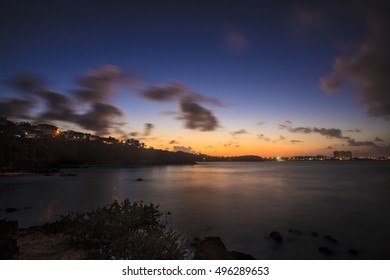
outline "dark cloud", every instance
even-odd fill
[[[240,129],[240,130],[229,133],[234,136],[234,137],[238,135],[247,134],[249,133],[244,129]]]
[[[265,122],[261,121],[260,121],[255,124],[260,126],[265,124]]]
[[[378,137],[377,137],[373,140],[379,142],[384,142],[384,140]]]
[[[217,106],[226,106],[223,102],[217,99],[212,97],[208,97],[201,94],[195,92],[183,84],[177,81],[174,81],[167,85],[154,85],[150,86],[145,90],[140,92],[138,95],[146,99],[157,102],[164,102],[177,101],[183,98],[190,98],[195,101],[201,103],[206,103],[211,104]]]
[[[371,141],[356,141],[356,140],[351,138],[347,140],[348,145],[353,147],[364,146],[368,146],[376,148],[379,148],[379,146],[375,143]]]
[[[42,76],[33,74],[23,74],[9,80],[8,84],[21,93],[28,93],[27,99],[12,98],[0,103],[0,109],[3,114],[10,117],[17,117],[34,120],[37,122],[63,121],[76,124],[86,129],[95,131],[96,133],[107,134],[112,127],[116,132],[125,123],[118,123],[113,120],[124,116],[123,112],[118,108],[105,102],[104,101],[114,94],[114,89],[118,83],[122,83],[126,79],[120,69],[114,66],[106,66],[98,70],[92,71],[85,77],[79,80],[83,88],[72,95],[57,92],[47,88],[45,80]],[[33,108],[38,108],[39,111],[32,114]],[[85,108],[90,108],[85,112]]]
[[[124,116],[123,115],[122,111],[113,105],[101,103],[94,103],[90,110],[84,114],[76,116],[76,123],[86,129],[95,131],[99,134],[105,134],[109,133],[109,128],[113,128],[114,124],[111,119],[116,118]]]
[[[75,114],[73,110],[74,104],[72,100],[66,96],[49,90],[42,90],[37,94],[45,101],[46,105],[46,110],[38,116],[44,120],[53,120],[68,121],[73,122]]]
[[[359,51],[350,57],[337,57],[333,64],[333,72],[327,76],[321,78],[320,82],[320,86],[324,92],[336,93],[340,92],[344,84],[348,82],[356,88],[356,98],[358,103],[365,107],[368,115],[390,119],[390,81],[389,77],[390,69],[390,27],[389,6],[386,1],[373,2],[380,5],[374,7],[367,5],[368,21],[371,33],[369,37],[364,41],[360,45]]]
[[[182,146],[173,146],[173,150],[176,152],[180,152],[178,151],[182,152],[191,153],[195,153],[195,151],[191,148],[193,147],[187,146],[188,147]]]
[[[184,98],[179,101],[180,113],[180,119],[185,121],[185,127],[189,129],[193,129],[203,131],[211,131],[216,130],[219,126],[219,121],[214,115],[212,111],[205,108],[200,105],[190,98]]]
[[[74,91],[75,96],[82,102],[105,102],[111,97],[115,95],[115,89],[120,83],[122,79],[122,72],[117,66],[107,65],[98,70],[93,70],[89,72],[86,76],[81,78],[79,82],[81,89]]]
[[[41,76],[37,74],[27,73],[29,74],[21,74],[14,77],[9,80],[8,83],[10,86],[20,92],[25,93],[35,93],[40,90],[46,87],[46,83],[44,78]]]
[[[0,101],[0,115],[7,117],[13,117],[29,119],[30,117],[29,113],[33,108],[35,104],[35,102],[29,99],[12,98],[4,101]]]
[[[340,129],[332,128],[327,128],[307,127],[293,127],[291,122],[286,122],[286,124],[279,124],[279,128],[281,129],[285,129],[293,133],[315,134],[319,134],[325,136],[329,138],[347,139],[350,138],[343,135],[341,130]]]
[[[144,126],[144,134],[142,135],[147,136],[149,136],[151,133],[154,127],[155,126],[151,123],[145,123]]]
[[[179,142],[175,140],[172,140],[168,143],[172,145],[173,144],[179,144]]]
[[[259,134],[257,135],[259,140],[270,141],[270,138],[267,137],[263,134]]]
[[[362,131],[359,129],[351,129],[349,130],[345,130],[348,132],[358,133]]]
[[[167,85],[159,85],[149,86],[147,89],[140,93],[140,96],[149,100],[159,102],[163,102],[174,101],[178,99],[180,97],[188,93],[188,88],[178,82],[172,82],[171,84]]]
[[[305,141],[297,140],[291,140],[288,142],[293,143],[302,143]]]
[[[286,139],[284,136],[280,135],[278,139],[271,141],[274,143],[281,141],[285,141]]]

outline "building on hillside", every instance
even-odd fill
[[[352,152],[350,151],[334,151],[334,159],[339,160],[351,160],[352,158]]]
[[[46,124],[39,124],[36,126],[38,131],[43,132],[41,133],[45,136],[56,136],[59,132],[57,127],[52,125]]]

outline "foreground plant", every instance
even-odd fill
[[[152,204],[146,205],[142,202],[130,202],[128,199],[120,203],[116,201],[113,203],[90,212],[82,212],[70,213],[66,216],[62,216],[58,223],[66,229],[71,247],[80,248],[86,250],[89,258],[94,259],[183,259],[185,256],[185,247],[180,235],[167,227],[166,215],[159,211],[158,207]]]

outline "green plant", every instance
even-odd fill
[[[152,204],[146,205],[142,202],[130,202],[128,199],[120,203],[116,201],[102,208],[99,208],[93,211],[84,213],[82,212],[70,213],[66,216],[62,216],[59,222],[66,230],[69,237],[69,242],[72,247],[81,248],[87,251],[89,258],[94,259],[182,259],[185,255],[185,247],[179,234],[172,230],[167,228],[167,221],[161,221],[165,215],[159,211],[158,207]]]

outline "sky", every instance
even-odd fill
[[[120,139],[135,138],[154,148],[226,156],[257,155],[266,157],[304,155],[332,155],[334,150],[351,150],[354,156],[386,156],[390,154],[390,36],[390,12],[386,1],[264,1],[258,0],[218,1],[150,1],[32,1],[3,0],[0,16],[0,115],[12,120],[54,124],[62,130],[84,131],[99,135],[110,135]]]

